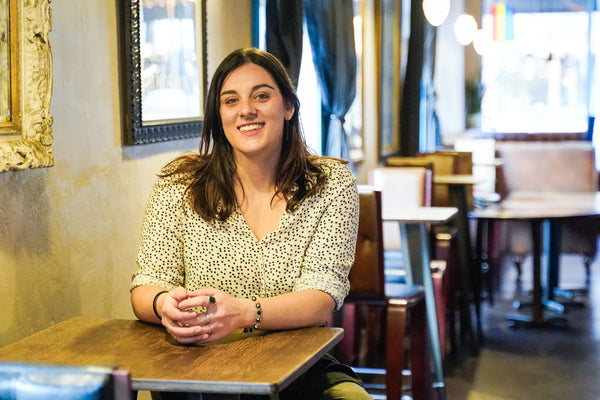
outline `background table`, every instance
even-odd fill
[[[124,320],[89,318],[75,318],[64,322],[0,349],[0,361],[20,361],[57,364],[115,366],[130,372],[133,390],[147,390],[238,394],[243,393],[269,395],[273,399],[278,399],[278,393],[289,385],[342,339],[343,333],[341,328],[316,327],[268,333],[261,336],[252,336],[222,344],[194,345],[180,345],[160,326],[145,323],[135,320]]]
[[[595,218],[600,216],[600,194],[585,192],[539,192],[520,191],[511,193],[509,197],[498,205],[475,210],[469,215],[477,220],[478,224],[491,220],[517,220],[530,222],[532,238],[533,274],[533,293],[532,314],[530,318],[522,316],[514,316],[508,317],[513,323],[533,327],[547,327],[557,325],[564,326],[565,321],[561,319],[544,319],[544,303],[552,302],[552,292],[558,284],[558,268],[560,252],[560,226],[562,220],[577,218]],[[544,250],[543,242],[544,230],[550,241],[546,247],[548,279],[547,295],[544,299],[541,277],[542,269],[541,261]],[[478,229],[477,242],[477,247],[481,248],[481,241],[480,229]],[[553,305],[553,309],[560,309],[559,305]]]

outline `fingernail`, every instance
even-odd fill
[[[209,302],[210,304],[214,304],[216,303],[216,299],[212,296],[209,297]]]

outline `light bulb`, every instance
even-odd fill
[[[423,0],[422,5],[423,11],[425,16],[427,20],[431,25],[436,27],[440,25],[444,22],[448,15],[450,10],[450,0]]]
[[[464,14],[458,17],[454,25],[454,29],[455,35],[459,43],[466,46],[472,42],[476,34],[478,27],[477,23],[475,19],[472,15],[468,14]]]

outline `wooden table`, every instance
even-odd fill
[[[543,313],[546,304],[551,304],[554,309],[560,309],[559,305],[552,304],[552,294],[558,283],[558,268],[560,252],[560,242],[561,222],[568,219],[579,218],[595,218],[600,217],[600,194],[589,192],[537,192],[520,191],[511,193],[509,197],[497,205],[475,210],[469,215],[477,220],[478,224],[492,220],[516,220],[529,222],[531,227],[532,241],[533,271],[533,294],[532,317],[517,315],[508,317],[514,326],[541,327],[565,326],[566,322],[563,318],[545,319]],[[541,262],[544,251],[543,244],[544,235],[550,238],[545,250],[547,258],[548,286],[545,297],[541,281],[542,267]],[[477,248],[481,247],[481,235],[478,227]]]
[[[252,336],[222,344],[194,345],[182,345],[173,340],[163,327],[134,320],[87,318],[82,317],[68,320],[15,343],[0,349],[0,360],[73,365],[92,365],[115,366],[130,372],[133,390],[144,390],[232,394],[232,398],[237,398],[237,394],[256,394],[269,395],[271,399],[278,399],[278,394],[310,367],[343,338],[342,328],[316,327],[268,333],[261,336]],[[242,338],[241,333],[230,338]]]
[[[430,249],[427,224],[444,224],[451,220],[457,213],[458,209],[454,207],[419,207],[415,208],[389,207],[384,207],[382,211],[382,221],[390,221],[399,223],[402,249],[408,249],[408,251],[403,251],[404,265],[408,266],[406,280],[407,284],[423,285],[425,294],[428,324],[433,359],[435,384],[439,389],[444,387],[443,371],[434,295],[430,264]]]

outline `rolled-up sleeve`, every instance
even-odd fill
[[[183,242],[181,224],[182,203],[183,189],[176,185],[166,186],[157,184],[154,188],[146,207],[137,259],[137,269],[133,275],[130,290],[141,285],[157,285],[170,289],[184,284]]]
[[[335,189],[336,193],[326,207],[315,229],[314,234],[307,247],[300,276],[296,283],[294,290],[317,289],[330,294],[336,303],[336,309],[341,307],[350,287],[348,277],[350,269],[354,262],[355,250],[358,227],[358,215],[359,209],[357,188],[355,180],[350,171],[344,166],[347,170],[340,181],[331,183],[342,184]]]

